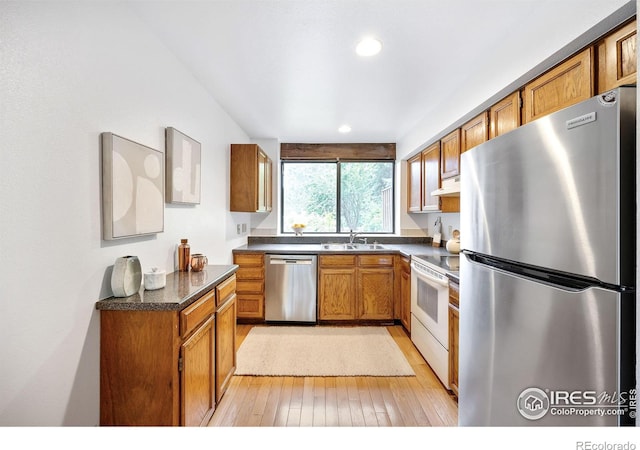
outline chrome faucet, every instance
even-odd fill
[[[355,232],[352,230],[350,230],[349,239],[349,243],[352,245],[355,239],[355,237],[360,233]]]

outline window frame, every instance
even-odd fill
[[[382,235],[394,235],[396,223],[395,193],[396,189],[396,160],[357,159],[328,159],[324,160],[320,159],[306,160],[280,159],[280,174],[281,180],[283,180],[284,164],[295,164],[336,163],[336,227],[335,231],[321,231],[305,232],[305,234],[318,235],[349,235],[349,231],[340,231],[342,218],[341,209],[341,163],[370,163],[391,164],[391,231],[359,231],[359,233]],[[284,194],[284,182],[280,182],[280,207],[279,215],[280,233],[286,235],[293,235],[295,231],[287,231],[284,222],[284,213],[285,209]]]

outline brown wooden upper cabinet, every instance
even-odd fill
[[[489,115],[487,111],[485,111],[469,121],[461,127],[461,153],[462,153],[482,143],[487,141],[489,136],[488,132],[489,126]]]
[[[230,207],[231,211],[244,212],[270,212],[272,208],[272,161],[262,149],[257,144],[231,144]]]
[[[516,91],[491,107],[489,113],[490,132],[489,135],[490,139],[497,137],[519,127],[521,124],[521,102],[520,91]]]
[[[407,186],[407,212],[420,212],[422,203],[421,195],[422,189],[422,164],[421,155],[420,153],[407,160],[407,177],[408,181]]]
[[[441,153],[440,142],[436,142],[425,149],[421,152],[422,166],[422,211],[438,211],[440,208],[440,198],[432,196],[431,193],[440,187],[440,159]]]
[[[602,93],[625,84],[635,84],[637,76],[637,67],[636,36],[637,28],[636,19],[615,31],[605,38],[597,45],[598,57],[598,93]]]
[[[407,161],[408,182],[407,189],[408,212],[441,211],[441,198],[430,194],[440,187],[440,162],[441,158],[440,145],[440,140],[429,146]]]
[[[589,47],[539,77],[524,87],[524,123],[528,123],[541,117],[587,99],[594,95],[594,70],[592,53],[593,49]]]
[[[460,140],[461,132],[459,128],[458,128],[441,139],[440,143],[441,149],[441,164],[440,168],[441,172],[441,179],[445,179],[459,175],[461,144],[461,138]]]

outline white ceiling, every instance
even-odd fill
[[[421,123],[452,109],[451,102],[456,102],[459,111],[469,110],[483,102],[625,4],[627,0],[236,0],[174,1],[133,1],[128,4],[252,138],[275,138],[283,142],[396,142]],[[375,57],[363,58],[354,53],[357,40],[371,34],[384,42],[382,52]],[[349,123],[354,131],[347,135],[337,133],[338,126]]]

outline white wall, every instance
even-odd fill
[[[138,20],[125,5],[114,3],[66,3],[0,2],[0,342],[0,425],[97,425],[99,420],[99,314],[95,309],[95,301],[111,295],[108,274],[117,256],[138,255],[144,267],[157,266],[173,272],[175,246],[181,238],[188,238],[194,251],[205,253],[213,264],[231,263],[231,249],[246,242],[246,236],[235,235],[235,221],[249,222],[249,215],[228,213],[228,150],[231,142],[249,142],[249,138],[181,64]],[[155,236],[114,242],[101,241],[100,153],[99,134],[107,130],[162,151],[164,147],[164,129],[169,125],[202,142],[202,203],[194,207],[167,205],[165,212],[165,231]]]

